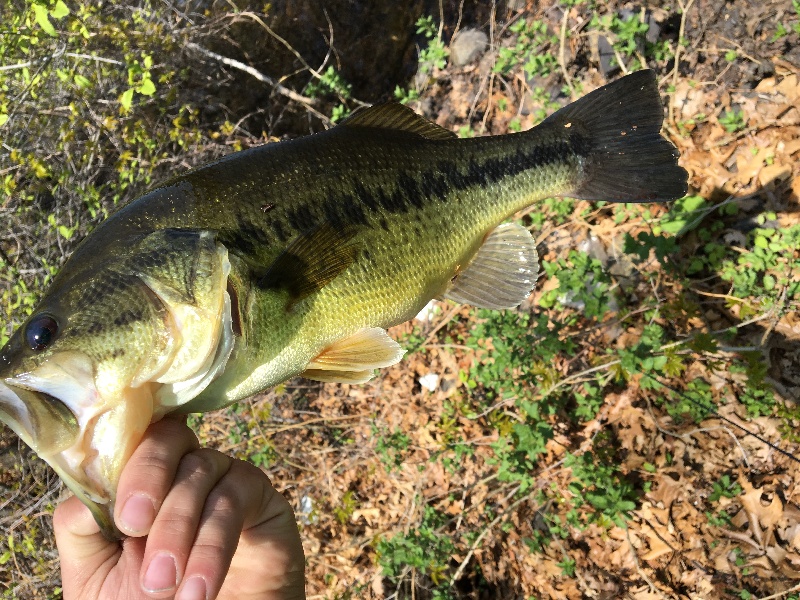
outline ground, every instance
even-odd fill
[[[365,385],[316,384],[299,378],[231,409],[190,419],[203,442],[262,466],[296,509],[307,558],[309,598],[676,598],[800,598],[800,476],[797,433],[800,380],[800,3],[774,0],[755,2],[690,1],[593,6],[583,2],[450,6],[420,27],[418,75],[397,91],[414,109],[460,135],[500,134],[530,127],[564,103],[645,64],[657,70],[665,108],[664,133],[677,147],[690,177],[689,198],[672,206],[596,206],[587,202],[549,201],[518,218],[536,234],[544,272],[531,298],[517,310],[498,313],[438,301],[431,312],[390,332],[409,352],[405,360]],[[0,584],[9,598],[59,597],[59,575],[51,528],[52,507],[63,493],[57,478],[5,428],[0,434],[0,522],[8,538],[0,542]],[[488,45],[463,65],[447,59],[458,33],[470,27],[486,33]]]

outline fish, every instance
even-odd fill
[[[246,149],[173,177],[117,210],[80,243],[44,293],[40,303],[0,351],[0,419],[56,471],[72,492],[88,507],[109,540],[123,537],[112,519],[119,475],[149,425],[169,413],[183,414],[218,409],[299,376],[322,382],[362,383],[402,359],[404,351],[386,330],[415,316],[434,297],[494,309],[515,308],[530,294],[539,276],[536,243],[529,230],[509,218],[549,196],[618,202],[665,202],[687,194],[687,172],[678,165],[679,152],[660,132],[664,113],[654,73],[644,69],[604,86],[569,104],[526,132],[462,139],[400,104],[386,103],[360,110],[335,127],[313,135]]]

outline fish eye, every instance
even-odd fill
[[[58,324],[53,316],[46,314],[40,314],[33,318],[28,324],[25,330],[25,334],[26,340],[31,350],[38,352],[47,348],[55,338],[58,332]]]

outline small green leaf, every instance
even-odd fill
[[[74,81],[77,86],[81,88],[87,88],[91,86],[91,81],[84,76],[79,74],[75,74]]]
[[[66,4],[61,0],[57,0],[54,8],[49,11],[51,16],[56,19],[60,19],[68,15],[70,11]]]
[[[151,79],[148,77],[143,80],[139,87],[138,85],[137,91],[141,94],[147,96],[152,96],[156,89],[154,84]]]
[[[126,111],[131,109],[134,91],[133,87],[128,89],[120,96],[119,100],[122,106]]]
[[[55,29],[49,19],[49,13],[47,9],[44,5],[34,3],[32,7],[36,21],[47,34],[54,37],[57,35]]]
[[[673,234],[677,236],[684,234],[698,226],[706,214],[705,206],[707,201],[701,196],[687,196],[676,201],[669,212],[661,220],[659,224],[661,228],[664,232]]]
[[[2,127],[9,119],[9,115],[5,113],[0,113],[0,127]]]

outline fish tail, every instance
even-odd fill
[[[664,113],[654,71],[644,69],[598,89],[550,116],[541,124],[564,129],[572,145],[583,158],[583,174],[577,186],[569,195],[575,198],[616,202],[655,202],[673,200],[684,196],[687,191],[687,172],[677,164],[679,154],[676,148],[660,134]]]

